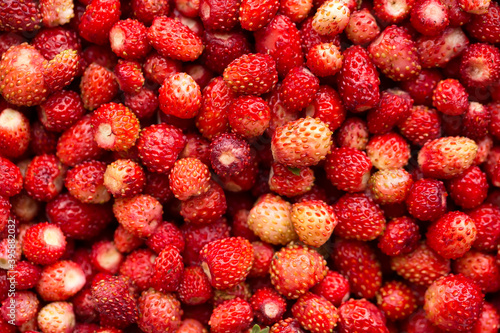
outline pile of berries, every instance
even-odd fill
[[[500,4],[494,0],[0,0],[0,333],[55,333],[359,333],[499,332],[500,322]]]

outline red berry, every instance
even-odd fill
[[[87,40],[96,44],[103,45],[109,41],[109,33],[114,24],[119,21],[121,12],[120,9],[120,1],[116,0],[98,0],[88,5],[80,20],[78,28],[80,36]]]
[[[54,263],[62,257],[66,248],[66,239],[60,228],[58,226],[45,222],[36,224],[28,228],[24,237],[22,244],[24,254],[27,259],[37,264],[46,265]]]
[[[153,289],[143,292],[137,302],[137,306],[139,311],[139,316],[137,323],[140,329],[145,333],[166,332],[174,332],[180,327],[182,311],[180,303],[174,294],[166,293],[162,293]],[[165,318],[162,320],[158,320],[158,318]]]
[[[248,328],[252,322],[253,316],[252,310],[248,302],[240,298],[236,298],[225,302],[216,307],[211,315],[209,323],[211,332],[216,333],[226,333],[242,331]]]
[[[342,333],[370,331],[373,332],[388,333],[389,331],[386,326],[385,317],[381,311],[373,304],[363,298],[358,300],[352,299],[342,304],[339,308],[339,332]]]

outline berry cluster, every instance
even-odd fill
[[[500,4],[494,0],[0,0],[0,333],[362,333],[499,332],[500,324]]]

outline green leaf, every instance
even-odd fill
[[[300,168],[288,167],[288,170],[292,172],[295,175],[300,176],[300,172],[301,172]]]
[[[259,325],[258,326],[257,324],[253,326],[251,333],[269,333],[269,327],[267,327],[263,329],[261,329]]]

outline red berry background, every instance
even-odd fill
[[[0,333],[344,333],[447,332],[494,333],[500,331],[500,2],[496,0],[0,0]]]

